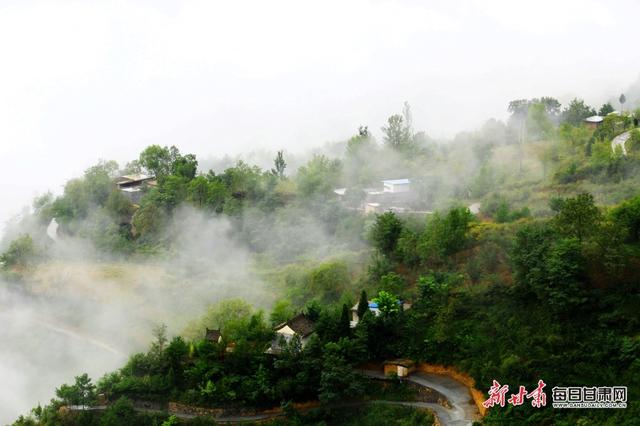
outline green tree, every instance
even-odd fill
[[[271,312],[270,317],[270,321],[272,325],[281,324],[289,319],[294,316],[295,312],[292,305],[290,301],[285,299],[279,299],[274,305]]]
[[[389,117],[388,119],[387,126],[381,128],[384,135],[384,141],[387,146],[394,149],[399,150],[407,146],[411,141],[411,130],[409,126],[405,121],[404,116],[396,114]]]
[[[172,170],[172,161],[173,163],[172,155],[169,148],[156,145],[151,145],[143,150],[139,157],[139,164],[158,179],[170,174]]]
[[[341,168],[341,164],[339,160],[331,160],[325,156],[316,154],[305,166],[300,167],[296,176],[296,181],[300,194],[305,197],[321,196],[330,194],[333,189],[336,185],[340,176]]]
[[[347,339],[342,339],[338,342],[327,343],[324,348],[324,353],[320,383],[318,390],[319,398],[321,403],[325,404],[354,399],[361,395],[363,391],[362,378],[348,361],[344,353],[344,348],[347,344]]]
[[[605,116],[612,112],[614,112],[614,109],[612,105],[608,102],[604,104],[603,104],[598,111],[598,115],[601,116]]]
[[[627,151],[632,153],[636,153],[636,154],[640,152],[640,130],[636,128],[636,129],[631,130],[629,139],[627,141],[625,145],[626,145]]]
[[[201,338],[206,328],[215,328],[220,329],[225,337],[233,341],[243,327],[248,324],[252,311],[251,305],[240,299],[227,299],[219,302],[208,307],[204,315],[198,320],[191,322],[186,328],[183,334],[187,337],[192,339]]]
[[[350,312],[349,308],[347,304],[343,304],[339,321],[339,330],[340,336],[344,337],[348,337],[350,334]]]
[[[194,178],[197,172],[198,162],[194,154],[187,154],[183,156],[179,155],[177,156],[171,165],[171,172],[175,175],[183,178],[187,180],[190,180]]]
[[[385,255],[391,255],[395,249],[403,228],[403,225],[399,218],[392,212],[386,212],[377,216],[374,224],[370,232],[370,238],[376,248]]]
[[[433,313],[437,312],[438,308],[443,305],[449,290],[449,281],[447,280],[439,274],[433,273],[419,276],[417,280],[417,284],[419,291],[418,307],[426,312]]]
[[[377,304],[382,316],[385,317],[391,316],[399,313],[401,308],[398,297],[384,290],[379,292],[377,296],[372,300]]]
[[[556,216],[554,219],[556,227],[560,234],[576,238],[581,241],[588,236],[593,235],[598,229],[602,217],[600,211],[594,202],[592,194],[587,193],[582,193],[575,197],[565,199]]]
[[[133,403],[127,397],[121,397],[105,411],[103,415],[100,419],[100,426],[133,426],[141,424],[136,413]]]
[[[428,261],[442,261],[451,255],[458,252],[464,248],[469,241],[469,233],[475,217],[466,207],[457,207],[449,210],[447,214],[443,217],[437,213],[431,216],[428,220],[418,246],[421,256]]]
[[[394,272],[390,272],[381,277],[379,288],[382,290],[395,294],[400,294],[405,290],[406,283],[403,277]]]
[[[594,109],[586,104],[583,99],[574,98],[566,108],[562,112],[563,121],[567,122],[575,126],[580,125],[585,118],[595,115],[596,113]]]
[[[640,196],[637,196],[628,200],[613,208],[610,213],[610,216],[617,227],[625,230],[627,235],[626,241],[634,243],[640,242]]]
[[[277,176],[278,178],[283,179],[284,177],[284,173],[287,165],[284,159],[283,155],[283,151],[279,150],[281,151],[278,151],[276,156],[274,160],[274,167],[271,171],[273,175]]]
[[[135,210],[134,207],[127,197],[120,191],[114,188],[111,192],[105,203],[105,208],[110,215],[119,222],[124,221],[130,219]]]
[[[113,180],[115,173],[118,169],[118,164],[114,161],[101,161],[96,165],[91,167],[84,172],[84,180],[85,192],[89,202],[96,205],[103,206],[114,188]]]
[[[72,385],[63,384],[59,389],[56,389],[56,396],[62,400],[65,404],[72,405],[88,406],[94,403],[96,395],[95,392],[95,386],[91,381],[91,380],[86,373],[75,377],[75,383]]]
[[[621,94],[619,98],[619,101],[621,105],[621,112],[623,112],[623,106],[626,101],[626,96],[623,94]]]
[[[8,248],[0,257],[0,262],[4,263],[5,267],[23,267],[27,266],[29,262],[33,260],[36,254],[36,250],[34,242],[29,234],[23,234],[11,242]]]
[[[362,290],[361,293],[357,308],[357,312],[358,318],[360,321],[362,319],[369,308],[368,305],[368,301],[367,294],[365,290]]]
[[[188,183],[187,179],[181,176],[175,175],[169,175],[164,178],[159,189],[159,196],[160,200],[167,208],[171,209],[177,206],[186,199],[188,191],[187,192]]]
[[[543,103],[534,103],[529,107],[527,115],[526,126],[527,135],[526,133],[527,140],[532,141],[547,139],[553,136],[554,127],[552,122]]]
[[[546,301],[551,307],[557,311],[562,312],[585,301],[584,295],[585,269],[585,260],[583,256],[580,242],[574,238],[568,238],[559,240],[552,245],[545,259],[547,275],[544,284],[540,287],[542,291],[539,295],[539,298]]]
[[[162,197],[158,190],[154,189],[142,199],[140,208],[135,213],[132,221],[136,234],[146,239],[152,240],[160,235],[166,224],[169,218],[168,214],[162,203]]]

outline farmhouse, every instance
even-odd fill
[[[598,115],[594,115],[586,118],[584,120],[585,125],[590,128],[594,129],[598,127],[603,121],[604,117]]]
[[[405,178],[406,179],[402,179],[384,180],[382,182],[384,187],[383,192],[388,193],[405,193],[410,191],[410,180]]]
[[[276,354],[281,352],[283,344],[289,342],[295,338],[299,338],[302,346],[304,347],[313,333],[315,328],[315,322],[310,319],[307,315],[300,313],[291,319],[275,327],[276,336],[272,342],[271,348],[267,349],[267,353]]]
[[[376,188],[352,189],[354,188],[336,188],[333,192],[346,204],[355,204],[351,206],[357,208],[366,214],[371,213],[380,213],[386,211],[404,212],[411,211],[410,204],[414,201],[415,195],[411,189],[411,181],[407,178],[401,179],[389,179],[380,181],[381,186]],[[356,194],[360,192],[361,196],[354,195],[354,191]]]
[[[351,314],[350,327],[353,328],[357,325],[360,319],[358,315],[358,302],[351,309]],[[368,304],[368,308],[370,312],[376,316],[379,316],[381,313],[377,303],[369,299]],[[405,311],[411,308],[411,303],[404,301],[398,301],[398,304],[402,306],[402,310]]]
[[[219,329],[212,329],[206,328],[205,336],[205,340],[206,340],[213,343],[219,343],[223,340],[222,339],[221,333]]]
[[[134,204],[138,204],[144,194],[144,189],[148,186],[155,186],[156,184],[155,177],[143,174],[134,174],[130,175],[125,175],[117,178],[115,183],[120,191]]]

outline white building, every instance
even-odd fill
[[[382,190],[386,193],[401,193],[410,192],[410,180],[405,178],[406,179],[402,179],[384,180],[382,181],[384,189]]]

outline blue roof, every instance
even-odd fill
[[[399,179],[383,180],[382,182],[385,184],[399,185],[404,184],[409,184],[410,182],[410,180],[406,178],[404,179]]]
[[[369,302],[369,308],[378,308],[378,304],[375,302]]]

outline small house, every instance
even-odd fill
[[[584,120],[585,125],[590,128],[594,129],[598,127],[603,121],[604,117],[598,115],[594,115],[586,118]]]
[[[384,180],[382,181],[383,185],[383,192],[388,193],[401,193],[410,192],[410,180],[405,178],[406,179],[400,179]]]
[[[358,315],[358,302],[351,309],[351,316],[350,327],[353,328],[356,326],[360,319]],[[368,304],[368,309],[373,315],[378,316],[381,314],[377,303],[369,299]],[[405,311],[411,308],[411,303],[404,301],[398,301],[398,304],[402,306],[402,310]]]
[[[221,333],[219,329],[212,329],[206,328],[205,339],[206,340],[213,343],[219,343],[223,340],[222,339]]]
[[[118,188],[132,203],[137,204],[139,203],[144,193],[143,189],[147,186],[155,186],[156,182],[155,177],[143,174],[133,174],[122,176],[116,179],[116,184]]]
[[[291,319],[275,327],[275,338],[272,343],[271,347],[267,351],[267,353],[276,354],[281,351],[281,343],[283,339],[288,343],[295,337],[299,337],[302,347],[304,347],[315,330],[315,322],[311,320],[308,316],[303,313],[300,313]]]
[[[398,359],[384,362],[384,375],[390,375],[394,374],[400,377],[407,377],[411,372],[415,371],[415,362],[411,360],[405,359]]]

